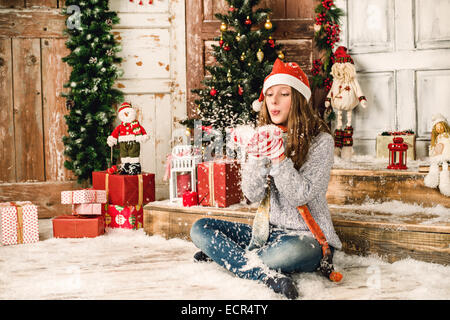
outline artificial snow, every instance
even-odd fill
[[[41,219],[39,223],[40,229],[40,243],[0,247],[0,299],[189,299],[227,299],[231,300],[246,299],[286,299],[262,284],[249,280],[240,279],[227,270],[212,262],[193,263],[193,254],[198,250],[192,242],[179,239],[167,240],[159,236],[148,236],[141,230],[109,229],[106,234],[95,238],[73,239],[58,239],[52,237],[52,224],[50,219]],[[383,261],[376,256],[362,257],[337,251],[334,259],[335,267],[345,276],[340,283],[333,283],[317,273],[297,274],[293,276],[302,299],[450,299],[450,266],[446,266],[409,259],[399,261],[391,264]],[[254,257],[250,261],[251,265],[257,264],[259,260]]]

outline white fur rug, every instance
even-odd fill
[[[52,237],[52,225],[50,219],[41,219],[39,223],[40,229],[40,243],[0,247],[0,299],[164,299],[235,300],[284,299],[282,295],[277,295],[263,285],[250,280],[242,280],[214,263],[194,263],[192,257],[197,250],[191,242],[178,239],[166,240],[158,236],[147,236],[142,229],[137,231],[117,229],[110,229],[106,235],[90,239],[57,239]],[[336,285],[318,274],[299,274],[294,276],[302,299],[450,299],[450,267],[408,259],[391,264],[384,262],[376,257],[362,257],[349,255],[338,251],[335,255],[335,265],[344,275],[344,280]]]

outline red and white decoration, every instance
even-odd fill
[[[38,211],[37,206],[28,201],[22,201],[24,202],[19,202],[11,203],[13,202],[0,203],[0,243],[4,245],[11,245],[23,243],[25,244],[38,242],[39,240]],[[22,208],[18,213],[18,206]],[[18,217],[21,213],[22,217]],[[21,233],[23,237],[19,237]]]
[[[84,190],[64,191],[61,192],[61,204],[73,204],[94,203],[107,203],[106,194],[106,190],[83,189]]]

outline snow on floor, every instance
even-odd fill
[[[350,217],[352,216],[356,219],[361,219],[361,216],[357,214],[347,213],[345,209],[361,210],[366,211],[389,214],[392,216],[391,221],[394,222],[396,217],[399,222],[403,218],[408,219],[411,215],[420,214],[428,215],[429,219],[424,219],[420,224],[430,224],[441,223],[448,224],[450,221],[450,209],[440,204],[438,204],[432,207],[424,207],[423,205],[407,203],[398,200],[386,201],[377,201],[373,199],[367,199],[366,201],[360,204],[348,205],[329,204],[329,208],[338,209],[342,209],[340,213],[343,216]]]
[[[263,285],[250,280],[240,279],[214,263],[194,263],[192,257],[197,250],[191,242],[179,239],[167,240],[158,236],[147,236],[142,229],[135,231],[131,230],[111,229],[105,235],[90,239],[60,239],[52,238],[51,219],[40,219],[40,243],[0,247],[0,299],[188,299],[216,300],[261,299],[284,299]],[[304,299],[450,299],[450,267],[408,259],[389,264],[376,257],[363,257],[337,252],[335,256],[335,265],[345,276],[340,284],[333,283],[316,273],[298,274],[293,276]]]

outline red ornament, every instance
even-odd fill
[[[234,12],[235,10],[234,6],[232,4],[228,10],[231,12]]]
[[[245,21],[246,26],[247,25],[251,25],[252,23],[252,22],[249,17],[248,15],[246,20]]]
[[[243,89],[239,84],[238,89],[238,94],[242,96],[243,94]]]
[[[143,5],[143,1],[141,0],[139,3],[139,5]]]
[[[149,4],[153,4],[153,0],[149,0]]]
[[[213,87],[210,91],[210,95],[213,96],[215,96],[217,94],[217,90]]]
[[[224,42],[223,39],[220,39],[219,43],[220,47],[223,47]]]
[[[406,163],[407,159],[407,152],[408,146],[407,144],[403,142],[403,138],[399,137],[395,137],[394,139],[393,137],[393,143],[388,144],[389,152],[389,164],[387,168],[390,169],[404,170],[407,169]]]
[[[225,51],[230,51],[231,50],[230,46],[226,45],[223,47]]]
[[[111,166],[113,167],[107,169],[107,173],[109,174],[113,174],[117,172],[118,170],[116,165]]]

